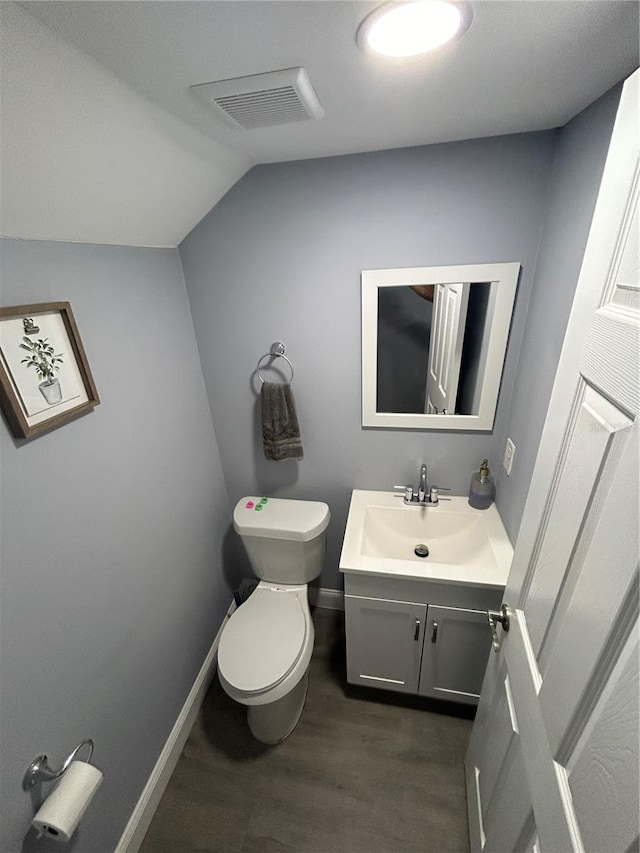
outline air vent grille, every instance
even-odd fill
[[[305,120],[309,119],[309,115],[292,87],[279,87],[281,88],[253,92],[242,95],[228,96],[215,99],[216,104],[235,121],[243,127],[248,128]]]
[[[324,112],[312,87],[305,70],[300,67],[286,70],[192,86],[192,90],[207,103],[222,113],[233,126],[240,129],[251,129],[321,118]]]

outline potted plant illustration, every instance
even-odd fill
[[[33,340],[25,336],[19,347],[29,352],[29,356],[20,361],[28,367],[34,367],[38,378],[42,380],[38,386],[40,391],[49,405],[53,405],[62,401],[62,391],[59,379],[55,378],[54,373],[60,370],[60,366],[63,362],[63,353],[55,353],[54,347],[48,342],[48,338]]]

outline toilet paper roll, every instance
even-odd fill
[[[34,817],[32,823],[40,835],[63,842],[69,841],[103,779],[102,773],[96,767],[81,761],[73,761],[56,784]]]

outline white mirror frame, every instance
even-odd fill
[[[366,427],[451,430],[491,430],[493,426],[520,268],[520,263],[498,263],[434,267],[364,270],[361,275],[362,295],[362,425]],[[490,298],[493,308],[489,326],[489,342],[481,391],[478,415],[455,415],[411,413],[379,413],[376,409],[377,386],[378,300],[379,287],[408,286],[419,284],[452,284],[461,282],[476,283],[489,283],[492,290]]]

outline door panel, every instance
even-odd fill
[[[561,617],[555,621],[552,634],[553,644],[546,661],[544,683],[540,691],[539,700],[546,723],[550,744],[555,753],[559,751],[563,742],[580,734],[569,730],[573,719],[575,728],[589,712],[593,702],[592,698],[601,688],[599,683],[607,677],[607,672],[634,625],[638,606],[638,477],[638,432],[636,426],[627,437],[626,452],[616,467],[615,475],[602,505],[570,599],[567,603],[560,601],[558,611]],[[598,618],[594,608],[600,613],[616,615],[615,621]],[[612,577],[609,567],[615,570],[615,583]]]
[[[517,851],[526,849],[527,842],[532,833],[532,813],[530,805],[530,794],[527,784],[521,743],[519,737],[514,736],[511,741],[492,801],[487,808],[484,824],[486,836],[486,853],[503,853],[507,851]]]
[[[580,383],[575,421],[571,428],[571,440],[562,464],[558,469],[558,478],[550,502],[548,514],[540,538],[540,547],[529,571],[531,586],[527,593],[526,611],[530,637],[536,653],[540,650],[555,603],[565,580],[563,573],[558,571],[558,567],[568,565],[578,537],[583,535],[582,525],[595,488],[600,480],[600,472],[610,448],[610,439],[615,430],[630,426],[630,420],[584,383]]]
[[[526,777],[530,780],[531,803],[538,827],[538,833],[542,849],[549,851],[579,851],[575,830],[576,823],[562,767],[556,763],[547,739],[544,720],[537,698],[542,681],[528,633],[525,612],[516,610],[513,615],[508,641],[504,643],[504,653],[508,672],[510,676],[520,731]],[[539,815],[544,819],[539,822]]]
[[[484,714],[486,720],[480,722],[479,730],[486,730],[487,721],[486,714],[491,709],[492,739],[484,754],[485,760],[481,769],[467,762],[467,797],[470,822],[471,850],[493,850],[499,853],[506,851],[525,851],[533,833],[531,799],[527,786],[517,721],[512,709],[511,692],[505,667],[497,667],[489,665],[483,688],[493,698],[491,703],[481,702],[476,720]]]
[[[504,767],[508,765],[507,757],[509,749],[518,733],[513,723],[509,709],[509,700],[507,695],[508,677],[504,668],[503,668],[493,701],[493,718],[494,738],[479,780],[479,786],[483,820],[486,824],[488,810],[497,789],[497,784]]]
[[[637,743],[640,727],[638,661],[638,626],[636,622],[630,640],[590,720],[589,725],[569,759],[569,783],[585,851],[597,852],[610,849],[612,839],[618,839],[619,849],[628,851],[637,839],[640,820],[637,793],[639,785],[638,770],[638,752],[629,746]]]
[[[589,504],[582,516],[579,532],[572,544],[572,555],[563,579],[560,595],[554,603],[554,623],[544,626],[545,634],[543,644],[538,656],[541,671],[546,672],[548,656],[564,620],[564,616],[585,568],[584,563],[598,536],[598,528],[605,524],[605,538],[601,545],[607,553],[605,559],[615,563],[617,534],[614,539],[606,531],[608,527],[607,518],[615,525],[616,519],[624,536],[632,536],[637,543],[637,527],[634,523],[634,509],[637,505],[637,488],[632,475],[637,468],[637,439],[633,437],[636,429],[630,419],[593,390],[587,387],[583,408],[589,411],[588,426],[607,441],[599,460],[598,472],[592,479],[589,489]],[[536,608],[533,587],[527,594],[527,614],[530,606]],[[634,572],[634,566],[626,568],[629,580]],[[629,446],[629,441],[636,442],[636,446]],[[621,478],[628,481],[625,487]],[[605,588],[610,587],[604,579]],[[610,495],[613,503],[608,503]],[[622,555],[624,548],[617,553]]]

